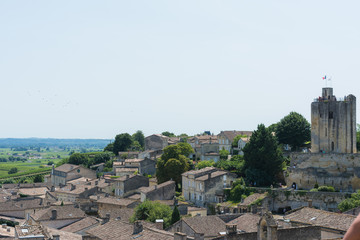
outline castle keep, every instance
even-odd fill
[[[322,96],[316,99],[311,105],[311,152],[315,153],[319,152],[326,153],[332,152],[337,153],[356,153],[356,97],[352,95],[345,96],[343,99],[337,99],[333,94],[333,88],[322,88]]]
[[[333,93],[333,88],[322,88],[322,95],[314,100],[311,104],[311,153],[292,153],[290,156],[290,166],[287,171],[286,178],[287,185],[289,186],[295,183],[298,189],[313,189],[315,184],[333,186],[336,190],[350,192],[360,188],[360,156],[357,152],[356,145],[356,97],[351,94],[342,98],[337,99]]]

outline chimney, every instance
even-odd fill
[[[163,224],[164,220],[162,219],[156,219],[155,226],[157,229],[162,230],[163,230]]]
[[[226,233],[229,235],[236,234],[237,232],[237,225],[235,224],[226,224]]]
[[[95,185],[98,185],[98,181],[95,181]]]
[[[156,190],[157,189],[157,185],[154,185],[154,189]]]
[[[53,234],[55,235],[51,235],[53,236],[53,240],[60,240],[60,235],[58,234]]]
[[[54,192],[55,190],[55,186],[51,186],[50,192]]]
[[[89,190],[87,189],[89,188],[85,187],[85,191]]]
[[[51,218],[49,219],[54,220],[57,218],[57,210],[53,209],[55,210],[51,210]]]
[[[312,208],[312,200],[310,200],[312,199],[308,200],[308,207],[311,208]]]
[[[4,230],[7,226],[7,224],[5,222],[3,225],[2,223],[2,228],[4,228]]]
[[[10,227],[7,227],[7,232],[10,232]]]
[[[141,222],[139,221],[135,221],[133,229],[133,234],[137,234],[143,231],[143,226]]]
[[[208,180],[212,179],[211,178],[211,173],[208,173]]]
[[[77,188],[76,187],[74,184],[70,184],[71,187],[70,190],[71,191]]]
[[[194,233],[194,240],[204,240],[204,233]]]
[[[185,233],[177,232],[175,233],[174,234],[174,240],[187,240],[187,235]]]
[[[102,225],[108,222],[109,222],[110,218],[110,213],[106,213],[106,215],[104,219],[103,220]]]

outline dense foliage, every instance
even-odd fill
[[[211,167],[215,165],[215,164],[214,160],[202,160],[204,161],[199,161],[196,165],[196,169],[201,169],[207,167]]]
[[[311,132],[310,123],[300,114],[295,112],[291,112],[290,114],[281,119],[279,123],[276,124],[276,135],[279,143],[285,144],[289,144],[292,148],[292,149],[296,149],[304,145],[304,143],[311,140]]]
[[[245,181],[241,178],[237,180],[233,183],[228,199],[229,200],[233,202],[239,202],[243,199],[252,194],[252,193],[249,188],[246,187]]]
[[[352,193],[350,198],[348,198],[342,201],[338,206],[339,210],[342,212],[344,212],[356,207],[359,207],[360,205],[360,190],[356,190],[358,191],[356,193]]]
[[[189,159],[183,154],[189,154],[188,150],[187,150],[190,145],[186,143],[178,143],[180,144],[172,145],[168,146],[163,149],[163,153],[161,157],[157,162],[157,169],[156,174],[158,183],[162,183],[171,179],[175,181],[177,185],[181,183],[181,174],[189,170]],[[184,148],[184,144],[189,146]]]
[[[162,204],[158,202],[146,200],[136,207],[134,211],[134,215],[131,217],[130,221],[133,222],[137,220],[145,220],[151,222],[155,222],[157,218],[158,219],[163,219],[164,221],[164,228],[170,227],[172,215],[172,211],[170,207],[164,204]]]
[[[235,173],[238,177],[242,177],[245,176],[244,171],[244,160],[243,156],[238,155],[234,155],[231,159],[227,160],[221,160],[214,164],[215,167]]]
[[[275,177],[282,169],[283,160],[282,151],[278,144],[276,139],[269,130],[262,124],[260,124],[255,132],[254,130],[249,142],[245,146],[243,150],[244,154],[244,165],[246,177],[246,180],[256,186],[268,186],[274,183]]]

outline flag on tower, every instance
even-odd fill
[[[323,78],[323,80],[326,80],[326,74]]]

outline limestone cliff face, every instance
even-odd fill
[[[321,186],[322,185],[333,186],[336,190],[347,191],[352,191],[356,189],[360,189],[360,154],[352,154],[330,153],[326,154],[316,153],[307,154],[301,153],[295,153],[290,155],[291,160],[290,165],[286,173],[286,180],[288,187],[295,183],[297,184],[298,188],[305,189],[312,189],[316,183]]]

